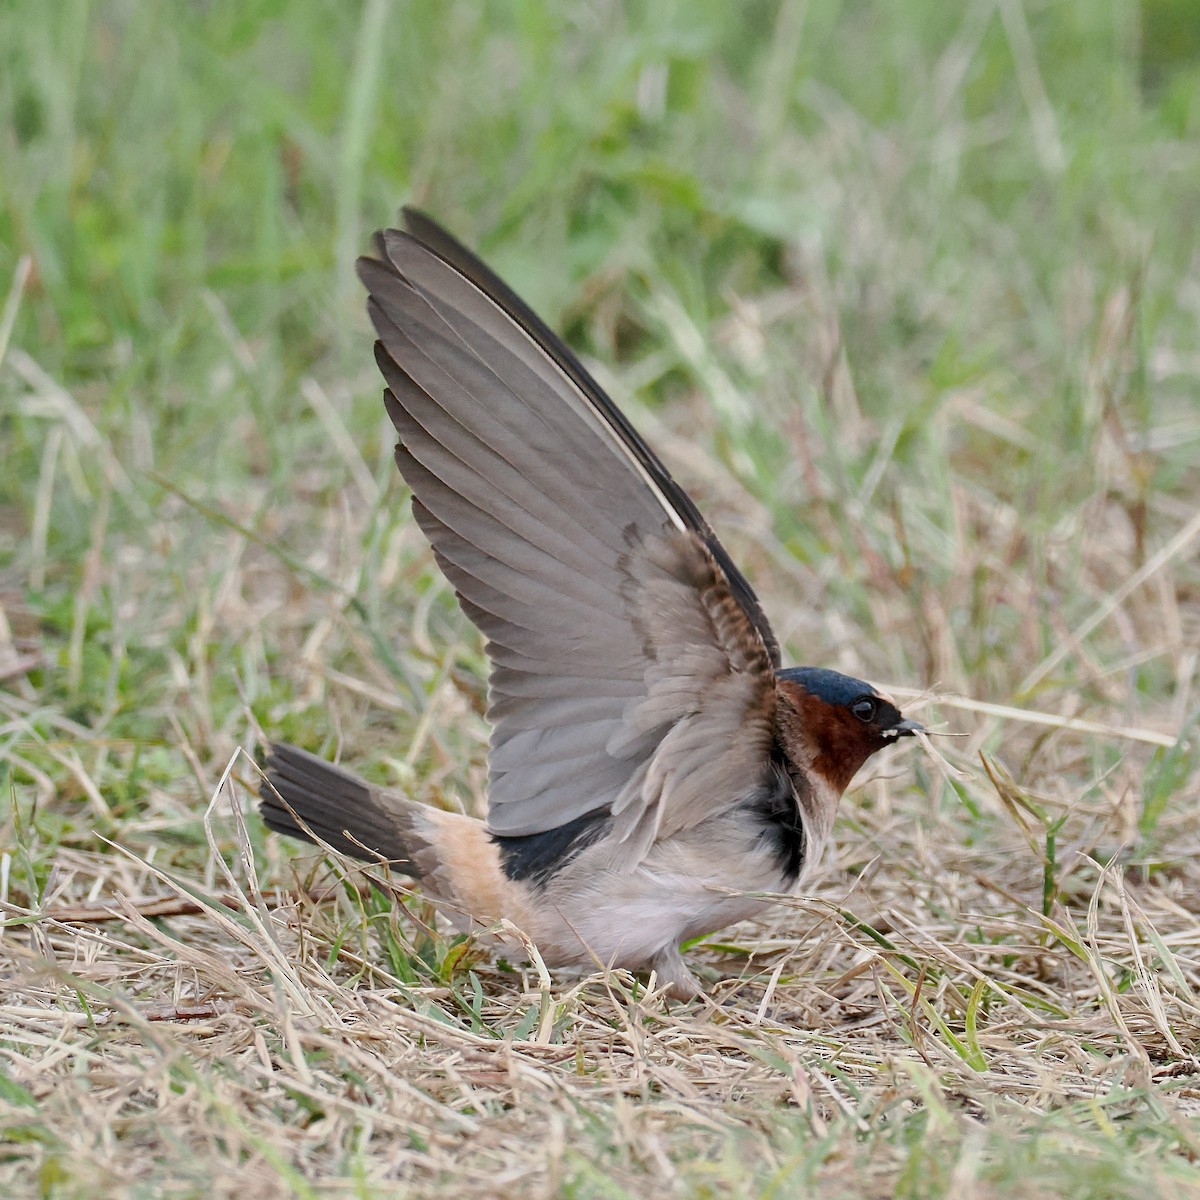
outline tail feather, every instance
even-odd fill
[[[266,763],[266,781],[260,793],[260,807],[265,824],[273,831],[316,844],[317,838],[343,854],[372,863],[385,858],[394,869],[414,877],[420,874],[412,860],[412,850],[405,836],[411,802],[376,787],[308,752],[286,743],[271,743]]]

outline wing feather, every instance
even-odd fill
[[[406,212],[409,233],[390,230],[376,238],[377,259],[360,259],[359,273],[368,289],[387,408],[398,435],[395,461],[413,493],[413,511],[468,616],[485,634],[492,667],[490,686],[489,826],[500,836],[542,833],[595,811],[613,811],[632,865],[656,836],[695,823],[750,791],[768,765],[776,642],[752,592],[694,506],[575,357],[499,279],[427,217]]]
[[[656,490],[688,529],[698,533],[729,583],[731,594],[759,635],[775,668],[781,666],[779,647],[757,597],[686,492],[676,482],[619,409],[593,379],[574,354],[508,286],[479,259],[425,213],[406,207],[402,212],[409,237],[447,263],[476,288],[480,294],[506,314],[558,369],[608,424],[613,435],[638,462]],[[386,259],[386,240],[404,236],[394,230],[376,236],[376,250]]]

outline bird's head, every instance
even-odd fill
[[[817,773],[840,795],[863,764],[873,754],[903,737],[924,731],[922,725],[904,717],[892,699],[864,681],[826,669],[805,667],[777,671],[778,720],[780,737],[785,751]]]

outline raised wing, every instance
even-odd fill
[[[753,593],[694,506],[572,354],[504,284],[429,218],[406,211],[409,232],[388,231],[376,237],[377,258],[358,262],[377,334],[376,357],[389,387],[384,400],[399,437],[395,460],[413,492],[413,509],[465,611],[486,635],[491,659],[489,827],[506,837],[541,833],[594,811],[611,810],[633,856],[664,831],[691,824],[753,785],[769,751],[776,643]]]
[[[725,575],[733,595],[765,645],[775,668],[781,665],[780,650],[771,626],[754,592],[687,493],[675,481],[653,451],[579,361],[573,352],[492,270],[426,214],[407,207],[402,212],[408,235],[442,258],[502,310],[552,362],[609,427],[609,432],[623,444],[683,526],[697,533]]]

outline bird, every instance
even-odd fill
[[[411,494],[411,510],[466,615],[487,640],[489,736],[486,820],[421,803],[400,790],[373,785],[297,746],[271,743],[259,802],[267,828],[412,877],[459,930],[500,936],[516,926],[550,965],[649,972],[670,997],[686,1000],[705,995],[680,945],[762,912],[781,894],[796,894],[828,846],[839,801],[857,771],[877,751],[924,730],[881,689],[828,668],[783,666],[780,647],[755,593],[693,502],[573,352],[494,272],[427,214],[406,207],[401,225],[375,234],[372,254],[359,259],[387,412],[396,431],[395,463]]]

